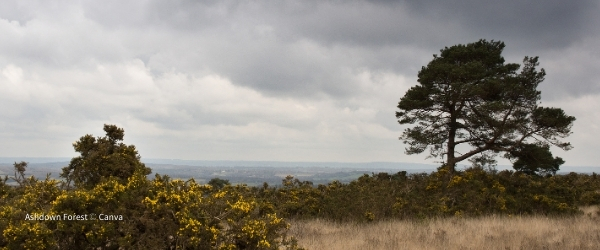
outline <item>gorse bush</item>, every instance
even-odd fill
[[[3,203],[0,207],[0,229],[2,233],[0,240],[0,246],[7,249],[118,249],[123,247],[127,249],[277,249],[284,247],[291,249],[297,248],[292,239],[286,237],[285,233],[289,225],[275,213],[260,210],[265,206],[249,194],[249,188],[245,186],[227,186],[220,190],[215,190],[209,185],[200,185],[192,179],[187,181],[172,180],[167,176],[157,176],[152,180],[147,180],[143,174],[137,174],[129,178],[126,184],[111,178],[104,180],[91,189],[62,190],[58,188],[58,181],[47,179],[43,181],[32,180],[31,184],[4,196]],[[27,219],[38,217],[42,215],[42,219]]]
[[[0,180],[0,249],[283,249],[300,249],[292,238],[285,236],[289,225],[273,210],[271,205],[257,199],[246,185],[222,185],[217,188],[197,183],[192,179],[185,181],[158,175],[151,181],[146,176],[151,171],[142,164],[135,148],[118,142],[123,139],[123,130],[111,125],[105,125],[106,137],[95,138],[88,134],[73,145],[82,156],[74,158],[64,172],[65,181],[52,180],[48,177],[44,180],[23,177],[27,163],[15,163],[15,180],[19,186],[7,186],[8,176]],[[69,185],[73,180],[75,187]]]
[[[517,171],[488,172],[478,166],[451,174],[445,167],[430,174],[425,173],[408,175],[404,171],[394,174],[380,173],[362,176],[356,180],[346,184],[335,182],[324,185],[314,186],[308,182],[302,182],[290,176],[284,180],[280,188],[264,186],[257,189],[257,196],[274,206],[274,211],[296,219],[322,218],[338,221],[369,221],[394,218],[406,219],[454,216],[479,216],[496,214],[515,215],[531,214],[542,215],[571,215],[579,213],[577,206],[600,204],[600,179],[596,174],[590,175],[572,173],[567,175],[544,176],[530,175]]]
[[[74,150],[82,155],[72,159],[68,166],[62,169],[61,177],[65,178],[68,186],[72,180],[78,188],[92,188],[105,178],[112,177],[117,180],[124,182],[138,170],[147,175],[151,173],[151,169],[146,167],[140,160],[140,157],[134,145],[126,145],[121,142],[124,137],[124,130],[114,125],[108,125],[104,124],[104,130],[107,136],[94,138],[92,135],[85,135],[78,141],[73,144]]]
[[[135,147],[122,144],[122,130],[111,126],[105,126],[107,137],[95,139],[90,135],[73,144],[82,155],[74,159],[65,171],[66,180],[25,178],[27,163],[15,163],[14,186],[7,185],[8,177],[0,178],[0,249],[300,249],[295,240],[287,235],[289,225],[284,219],[312,219],[317,218],[335,221],[370,222],[393,218],[404,219],[419,219],[443,217],[469,217],[501,214],[508,215],[541,215],[564,216],[578,213],[577,206],[600,205],[600,178],[596,175],[577,174],[540,176],[522,171],[487,171],[478,166],[452,173],[445,167],[431,173],[407,174],[406,172],[366,174],[349,183],[334,181],[326,185],[317,185],[288,176],[280,186],[249,187],[245,185],[230,185],[227,180],[213,179],[207,184],[201,184],[192,179],[184,181],[157,174],[151,181],[146,177],[150,170],[141,163]],[[84,143],[89,150],[79,150]],[[108,168],[94,173],[106,164]]]

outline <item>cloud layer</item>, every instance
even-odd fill
[[[348,161],[389,161],[430,162],[424,156],[405,156],[403,143],[397,139],[404,128],[397,124],[394,114],[398,100],[410,86],[415,85],[417,72],[443,47],[476,41],[481,38],[500,40],[506,42],[505,56],[508,62],[520,62],[525,55],[538,56],[548,75],[541,87],[544,104],[562,107],[577,119],[571,139],[575,149],[567,153],[557,152],[571,165],[596,165],[600,157],[590,150],[600,147],[592,138],[597,138],[600,112],[595,109],[600,92],[600,33],[597,1],[551,1],[541,5],[533,1],[494,2],[468,1],[250,1],[137,1],[125,3],[121,1],[8,1],[0,13],[0,86],[2,93],[0,115],[0,153],[4,156],[73,156],[70,144],[84,134],[102,135],[102,123],[114,123],[126,129],[126,143],[135,144],[143,157],[213,160]]]

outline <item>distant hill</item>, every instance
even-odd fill
[[[153,170],[152,177],[157,173],[171,176],[172,178],[185,179],[193,178],[202,183],[206,183],[213,178],[227,179],[232,183],[244,183],[250,185],[261,185],[265,182],[271,185],[278,185],[285,176],[291,175],[303,181],[311,181],[316,184],[324,184],[336,180],[343,182],[349,182],[356,179],[362,175],[381,172],[396,173],[403,170],[409,173],[430,172],[435,171],[438,166],[433,164],[429,164],[394,162],[378,162],[356,163],[332,162],[291,162],[269,161],[214,161],[167,159],[141,159],[145,164]],[[41,178],[45,178],[46,174],[50,173],[52,178],[58,178],[62,167],[67,166],[71,158],[61,157],[0,157],[0,176],[6,175],[13,176],[14,171],[12,166],[14,162],[26,161],[30,165],[25,173]],[[571,172],[585,173],[600,172],[600,167],[570,166],[562,166],[559,175]],[[511,166],[499,165],[497,170],[512,169]],[[467,167],[462,164],[458,169]]]

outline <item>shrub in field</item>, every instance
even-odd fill
[[[52,205],[51,203],[61,193],[57,187],[58,181],[47,178],[42,181],[30,177],[16,187],[12,187],[2,184],[3,193],[0,205],[0,246],[9,249],[39,249],[50,248],[57,243],[53,236],[52,228],[48,227],[48,223],[37,223],[37,221],[25,220],[30,216],[42,215],[47,214]]]
[[[91,188],[106,178],[111,177],[121,181],[125,181],[136,172],[142,172],[147,175],[151,173],[151,169],[146,167],[140,160],[140,156],[137,151],[134,145],[126,145],[121,142],[124,137],[124,130],[114,125],[110,125],[104,124],[104,130],[107,136],[94,138],[91,134],[83,136],[77,141],[73,145],[76,152],[80,153],[80,156],[74,157],[71,161],[68,166],[62,169],[61,177],[66,178],[68,186],[72,180],[77,187],[86,188]]]
[[[473,167],[452,174],[444,167],[430,174],[417,174],[407,175],[405,171],[394,174],[380,173],[361,176],[356,180],[346,184],[335,181],[325,185],[314,186],[289,177],[284,180],[284,184],[281,188],[260,189],[259,196],[274,206],[274,210],[287,217],[300,218],[320,218],[338,221],[361,221],[365,222],[391,218],[419,218],[453,216],[478,216],[496,214],[508,214],[568,215],[578,213],[577,206],[598,204],[600,178],[593,175],[575,174],[547,176],[528,175],[522,172],[508,171],[494,172],[478,167]]]
[[[315,188],[311,182],[305,181],[303,182],[296,179],[291,176],[287,176],[282,182],[281,187],[269,187],[268,185],[264,184],[262,188],[258,189],[256,195],[266,202],[266,205],[275,212],[287,218],[310,218],[318,215],[322,202],[323,197],[320,189]]]
[[[249,188],[245,186],[226,186],[220,190],[214,190],[211,186],[198,184],[192,179],[187,181],[172,180],[167,176],[158,176],[150,182],[142,173],[130,177],[126,183],[110,178],[102,181],[91,189],[60,190],[58,181],[48,179],[43,181],[31,180],[30,185],[23,187],[22,191],[13,195],[0,206],[0,247],[8,249],[116,249],[123,248],[132,249],[260,249],[298,249],[293,240],[285,235],[288,225],[283,218],[274,213],[261,211],[262,204],[250,194]]]
[[[87,135],[74,144],[76,151],[82,155],[74,158],[69,166],[63,169],[63,177],[67,178],[66,182],[46,178],[42,181],[23,177],[27,163],[15,163],[15,180],[19,186],[13,187],[6,184],[8,177],[0,180],[0,249],[283,249],[300,249],[292,238],[286,236],[288,225],[281,216],[276,214],[270,205],[258,199],[248,186],[240,186],[223,185],[218,188],[197,183],[192,179],[185,181],[158,175],[151,181],[145,177],[151,171],[142,164],[134,146],[116,143],[123,139],[123,130],[113,125],[105,125],[106,137],[97,138]],[[69,185],[70,180],[75,182],[75,188]]]
[[[283,218],[302,219],[322,218],[335,221],[372,222],[393,218],[407,219],[458,216],[482,216],[496,214],[572,215],[578,212],[577,206],[600,204],[600,178],[595,174],[533,175],[518,171],[487,171],[478,166],[451,173],[446,167],[431,173],[408,174],[404,172],[366,174],[349,183],[334,181],[326,185],[317,185],[289,176],[282,180],[282,186],[249,187],[245,185],[229,185],[227,180],[214,179],[207,185],[197,183],[192,179],[186,181],[158,175],[152,180],[146,179],[149,169],[145,168],[133,146],[119,144],[116,150],[81,150],[82,155],[70,171],[66,181],[52,180],[48,175],[44,181],[24,175],[27,163],[15,163],[14,186],[7,185],[8,177],[0,178],[0,249],[300,249],[293,238],[287,236],[288,225]],[[84,144],[99,148],[108,147],[122,138],[120,129],[108,126],[105,144]],[[119,175],[106,174],[90,175],[90,168],[103,168],[106,160],[109,167],[104,173],[111,173],[124,164],[126,171]],[[81,141],[94,141],[94,137],[86,136]],[[121,149],[127,149],[127,153],[113,155]],[[74,188],[67,184],[72,180],[76,182]]]

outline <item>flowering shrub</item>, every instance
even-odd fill
[[[449,216],[463,217],[496,214],[542,214],[565,215],[576,213],[579,205],[600,205],[600,178],[596,175],[575,174],[548,176],[536,176],[513,171],[489,172],[477,167],[451,173],[443,168],[430,174],[425,173],[408,175],[405,171],[394,174],[380,173],[362,176],[349,183],[333,182],[315,187],[312,183],[296,179],[291,176],[286,177],[278,187],[249,187],[245,185],[230,186],[227,181],[215,179],[208,185],[199,184],[192,179],[186,181],[158,175],[153,180],[147,180],[148,169],[140,162],[135,147],[116,142],[122,140],[123,131],[113,126],[104,126],[108,137],[96,139],[90,136],[83,137],[74,147],[83,155],[74,159],[64,173],[66,180],[25,178],[26,162],[15,163],[15,187],[7,184],[8,177],[0,178],[0,249],[300,249],[293,238],[287,236],[288,225],[283,218],[303,219],[320,218],[341,221],[367,222],[390,218],[419,218]],[[127,171],[112,175],[123,165]],[[93,170],[102,168],[108,164],[97,176]],[[75,182],[75,188],[69,185],[70,180]]]
[[[95,138],[88,134],[72,145],[81,156],[73,158],[68,167],[63,168],[64,181],[53,180],[48,177],[42,182],[34,178],[25,178],[24,172],[27,166],[25,162],[15,163],[15,180],[19,186],[13,187],[7,185],[8,176],[0,180],[0,249],[282,249],[299,249],[294,240],[285,236],[289,225],[278,215],[274,213],[271,205],[258,200],[247,186],[241,185],[236,186],[224,185],[217,189],[209,185],[198,184],[192,179],[185,181],[158,175],[152,180],[145,178],[150,171],[141,161],[134,146],[121,143],[125,131],[113,125],[104,125],[106,136]]]
[[[187,181],[172,180],[167,176],[156,176],[154,180],[147,180],[143,174],[136,174],[123,184],[118,179],[109,178],[99,183],[91,189],[82,189],[62,190],[58,188],[59,182],[55,180],[31,181],[32,185],[23,187],[19,193],[15,193],[8,202],[4,201],[0,209],[1,232],[0,247],[8,249],[85,249],[92,248],[107,249],[130,248],[157,249],[282,249],[299,249],[291,238],[285,236],[289,225],[275,213],[262,211],[260,202],[248,195],[252,191],[246,186],[227,186],[220,190],[215,190],[209,185],[198,184],[192,179]]]

